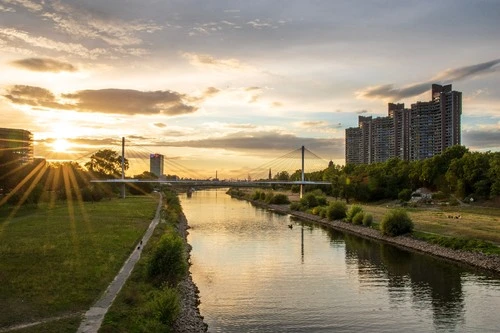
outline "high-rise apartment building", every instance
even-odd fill
[[[14,154],[23,163],[28,163],[33,161],[33,136],[31,132],[22,129],[0,128],[0,153],[8,151]]]
[[[162,177],[164,173],[164,155],[160,154],[150,154],[150,172],[154,174],[158,177]]]
[[[420,160],[439,154],[447,148],[452,146],[461,144],[461,130],[462,92],[452,91],[452,85],[441,86],[437,84],[432,84],[432,100],[428,102],[418,102],[411,105],[411,109],[405,109],[404,104],[388,103],[388,116],[375,118],[369,117],[358,117],[358,128],[346,128],[346,163],[363,164],[382,162],[394,157],[404,160]]]

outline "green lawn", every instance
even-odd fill
[[[59,202],[54,208],[43,204],[37,209],[22,208],[13,218],[8,218],[3,206],[0,219],[0,308],[0,329],[7,326],[75,313],[84,313],[108,286],[154,217],[157,201],[155,197],[142,196],[123,199],[104,200],[98,203]]]
[[[500,209],[479,207],[471,205],[472,206],[439,207],[426,206],[419,208],[408,208],[408,212],[415,225],[415,230],[423,232],[436,234],[453,237],[459,237],[483,240],[500,246]],[[379,222],[388,209],[385,205],[368,205],[362,205],[364,210],[373,214],[375,222]],[[457,216],[460,215],[460,218],[450,218],[447,216]]]

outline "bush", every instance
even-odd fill
[[[273,192],[267,192],[265,195],[265,201],[266,203],[270,203],[274,196]]]
[[[327,199],[325,196],[318,196],[316,197],[318,205],[319,206],[326,206],[328,204]]]
[[[154,293],[152,299],[148,305],[148,312],[157,320],[163,324],[167,326],[171,326],[174,322],[178,315],[180,311],[180,303],[178,295],[176,290],[171,288],[166,287],[159,292]]]
[[[319,216],[322,218],[326,218],[327,216],[327,208],[323,207],[322,206],[319,212]]]
[[[372,214],[368,213],[364,215],[362,223],[363,225],[368,227],[372,225],[373,221],[373,217]]]
[[[448,197],[449,196],[444,193],[440,191],[432,194],[432,199],[437,200],[444,200],[448,198]]]
[[[284,194],[277,194],[273,196],[269,203],[272,204],[278,204],[276,205],[283,204],[289,204],[290,202],[288,196]]]
[[[364,217],[364,213],[361,211],[360,210],[352,219],[352,223],[356,225],[361,225],[363,221]]]
[[[311,212],[314,216],[315,215],[319,216],[320,212],[322,209],[322,207],[314,207]]]
[[[339,220],[345,218],[347,208],[345,203],[340,201],[333,201],[335,202],[331,202],[327,209],[327,213],[326,214],[329,220]]]
[[[399,192],[398,197],[399,200],[405,202],[410,201],[412,196],[412,191],[409,189],[404,189]]]
[[[294,202],[290,204],[290,210],[295,211],[299,211],[301,210],[301,206],[299,202]]]
[[[361,206],[357,205],[352,205],[347,213],[346,220],[349,222],[353,222],[353,220],[354,216],[360,212],[363,212],[363,210]]]
[[[147,274],[154,284],[161,285],[165,283],[171,286],[175,286],[180,279],[187,273],[187,262],[185,258],[185,253],[183,240],[180,236],[172,234],[166,234],[161,237],[155,250],[148,264],[147,270]]]
[[[260,198],[261,192],[257,190],[257,192],[256,190],[252,196],[252,200],[259,200]]]
[[[300,191],[300,185],[292,185],[291,190],[292,193],[299,193]]]
[[[381,230],[384,235],[395,236],[413,232],[414,225],[412,221],[405,210],[401,209],[395,209],[390,211],[386,214],[381,222],[380,227]]]
[[[309,193],[304,196],[304,197],[300,199],[300,204],[305,207],[308,208],[313,208],[319,205],[318,204],[316,197],[313,193]]]

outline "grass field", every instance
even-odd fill
[[[440,207],[425,206],[420,208],[407,208],[408,212],[415,225],[415,230],[423,232],[437,234],[445,236],[478,239],[490,242],[500,247],[500,209],[475,206],[470,205],[468,206]],[[379,222],[387,211],[391,208],[384,205],[368,205],[361,205],[366,212],[370,212],[374,217],[374,221]],[[460,216],[460,218],[450,218],[447,216]]]
[[[424,205],[417,208],[406,208],[415,225],[415,230],[419,232],[435,234],[448,237],[455,237],[469,239],[476,239],[490,242],[497,246],[500,246],[500,208],[471,204],[472,205],[451,206],[429,205]],[[390,202],[392,203],[371,204],[360,203],[364,211],[372,214],[374,219],[374,223],[378,224],[389,210],[401,206]],[[291,202],[300,200],[298,194],[293,194],[289,191],[275,191],[275,193],[283,193],[289,196]],[[250,195],[257,189],[243,189],[244,192]],[[449,217],[461,215],[459,219]],[[258,189],[265,192],[271,189]],[[328,197],[329,202],[336,199]]]
[[[98,203],[77,203],[61,202],[52,207],[42,205],[37,209],[22,208],[13,218],[9,218],[4,206],[0,214],[0,265],[0,328],[75,313],[75,315],[85,312],[110,283],[154,217],[157,201],[155,197],[142,196],[123,199],[106,200]],[[58,321],[62,326],[80,324],[74,317]],[[21,331],[29,332],[38,330],[33,328]]]

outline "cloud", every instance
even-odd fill
[[[133,21],[127,22],[99,12],[90,10],[80,5],[61,2],[52,2],[49,9],[43,14],[43,18],[52,20],[56,28],[75,37],[100,40],[112,46],[122,46],[139,45],[143,41],[138,37],[137,33],[142,32],[152,33],[162,29],[162,27],[152,22]]]
[[[212,148],[225,149],[239,151],[261,151],[265,150],[282,151],[288,151],[296,149],[304,145],[310,150],[328,154],[329,157],[333,154],[342,158],[344,153],[344,140],[341,138],[328,139],[308,138],[304,138],[289,134],[285,134],[277,132],[267,132],[263,131],[257,132],[252,132],[242,131],[235,133],[229,134],[223,137],[194,140],[171,142],[165,142],[164,146],[203,148]]]
[[[153,125],[156,127],[163,128],[167,126],[166,124],[162,123],[154,123]]]
[[[228,128],[241,129],[253,129],[257,128],[257,125],[246,123],[248,124],[231,124],[227,125]]]
[[[366,88],[365,90],[358,93],[358,97],[369,99],[378,99],[398,101],[402,99],[410,97],[417,96],[429,90],[431,86],[432,82],[430,81],[428,82],[415,84],[401,88],[396,88],[391,84],[389,84],[371,87]]]
[[[197,110],[197,107],[183,103],[187,96],[170,90],[162,91],[141,91],[126,89],[102,89],[100,90],[84,90],[73,93],[61,95],[65,98],[74,100],[76,109],[89,112],[98,112],[118,114],[127,114],[131,115],[138,114],[156,114],[177,115],[193,113]]]
[[[62,94],[60,100],[49,90],[39,87],[16,85],[8,88],[3,96],[15,104],[55,109],[70,110],[81,112],[97,112],[113,114],[126,114],[130,115],[141,114],[151,115],[152,114],[162,114],[172,116],[192,113],[198,110],[197,103],[202,102],[206,98],[214,94],[219,90],[211,87],[207,89],[201,97],[193,97],[170,90],[158,91],[142,91],[127,89],[117,89],[83,90],[72,93]],[[64,98],[65,103],[60,102]]]
[[[363,114],[368,113],[368,111],[364,109],[362,110],[356,111],[357,114]]]
[[[189,63],[195,66],[200,67],[218,69],[228,69],[232,70],[236,69],[240,69],[244,70],[251,69],[251,67],[241,62],[237,59],[231,58],[222,59],[218,59],[208,54],[199,54],[186,52],[181,55],[185,58],[188,59]]]
[[[479,149],[483,150],[485,149],[492,148],[500,149],[500,129],[497,125],[497,127],[492,129],[468,130],[462,131],[462,142],[467,146],[474,149]]]
[[[325,121],[305,121],[298,124],[302,127],[307,127],[305,128],[312,127],[323,127],[328,125],[329,124]]]
[[[396,88],[391,84],[380,85],[366,88],[364,90],[357,92],[357,97],[368,99],[379,99],[397,101],[407,98],[417,96],[428,91],[431,87],[432,83],[441,83],[464,80],[473,77],[497,71],[500,63],[500,59],[496,59],[491,61],[453,69],[448,69],[436,75],[431,79],[425,82],[416,83],[400,88]]]
[[[16,85],[7,89],[6,94],[3,96],[15,104],[25,105],[29,105],[35,107],[53,108],[60,109],[68,109],[68,107],[62,104],[58,103],[54,94],[48,90],[43,88],[24,85]]]
[[[55,72],[55,73],[64,71],[69,72],[73,72],[78,69],[70,63],[62,62],[57,60],[46,58],[27,58],[25,59],[18,60],[10,62],[15,66],[20,67],[28,70],[42,72]]]
[[[44,8],[41,4],[34,1],[26,0],[4,0],[4,2],[12,5],[16,5],[28,9],[29,11],[36,12],[40,11]]]
[[[86,58],[92,59],[96,59],[98,56],[107,55],[108,51],[102,48],[97,48],[89,49],[80,44],[59,42],[51,39],[39,36],[33,36],[27,32],[11,28],[0,28],[0,39],[5,39],[15,44],[21,42],[28,44],[29,46],[76,55]]]
[[[486,62],[454,69],[449,69],[442,72],[437,75],[434,79],[438,80],[453,81],[457,81],[461,80],[478,75],[483,74],[490,73],[494,72],[500,68],[500,66],[496,66],[500,63],[500,59],[490,61]]]

